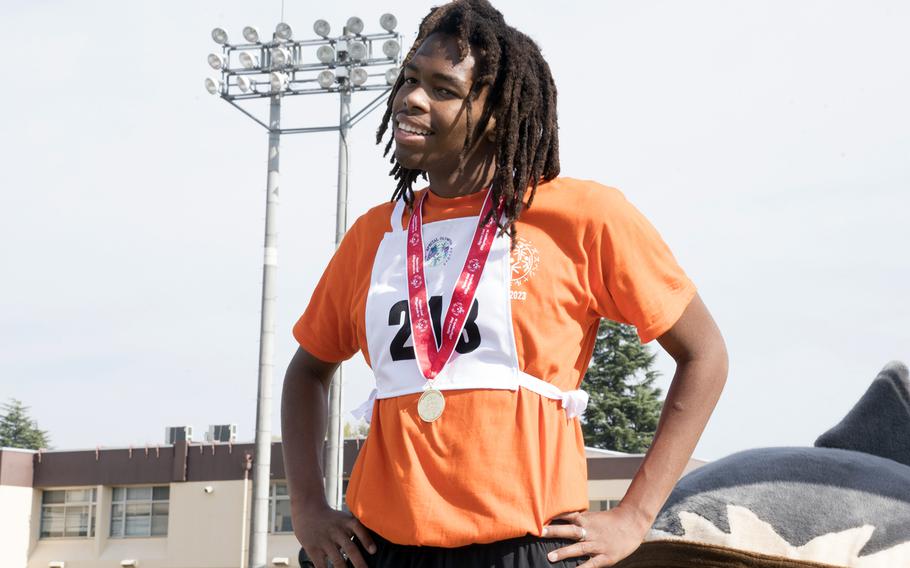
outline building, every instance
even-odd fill
[[[234,568],[246,566],[249,514],[253,482],[244,480],[254,453],[254,444],[176,442],[172,445],[132,448],[40,452],[0,448],[0,567],[5,568]],[[268,565],[296,567],[299,546],[292,531],[281,444],[272,444],[268,552]],[[620,500],[643,457],[588,448],[587,452],[590,510],[606,510]],[[348,476],[363,440],[345,440],[344,474]],[[704,464],[691,460],[688,470]]]

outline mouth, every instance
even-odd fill
[[[412,140],[425,138],[434,135],[433,131],[421,126],[406,122],[396,119],[394,123],[394,134],[396,139],[408,139]]]

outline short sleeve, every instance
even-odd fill
[[[599,316],[636,326],[641,342],[647,343],[669,330],[677,321],[696,293],[696,287],[677,262],[669,248],[652,224],[616,189],[601,186],[594,200],[596,207],[603,215],[598,221],[594,221],[590,230],[591,240],[589,251],[589,282],[595,309]]]
[[[358,316],[356,312],[360,293],[360,268],[368,261],[367,266],[372,266],[372,259],[364,259],[363,224],[359,219],[348,231],[329,262],[312,295],[306,310],[293,327],[293,335],[303,349],[320,359],[329,362],[338,362],[349,359],[360,350],[357,331]]]

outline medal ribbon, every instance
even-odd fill
[[[429,308],[425,278],[422,229],[422,206],[428,190],[421,197],[409,222],[407,248],[407,269],[410,322],[415,354],[418,366],[426,379],[432,381],[448,362],[459,339],[475,296],[476,290],[490,251],[497,227],[496,222],[502,211],[502,202],[497,208],[496,214],[490,217],[487,223],[483,222],[492,208],[491,191],[487,192],[464,266],[454,288],[441,332],[442,340],[438,348]]]

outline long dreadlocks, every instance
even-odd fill
[[[466,58],[471,48],[479,55],[474,72],[474,82],[464,102],[467,121],[467,134],[459,159],[459,169],[463,169],[470,148],[484,132],[491,118],[495,118],[496,167],[491,188],[494,203],[503,198],[506,221],[497,219],[500,229],[511,237],[514,246],[516,233],[514,225],[522,211],[525,193],[530,189],[527,202],[530,206],[540,180],[552,180],[559,172],[556,101],[557,91],[548,65],[533,40],[505,23],[504,16],[486,0],[456,0],[443,6],[433,8],[421,23],[417,38],[404,60],[405,67],[427,37],[437,32],[453,36],[457,42],[461,60]],[[426,172],[404,168],[393,156],[390,161],[394,164],[390,173],[398,182],[391,200],[403,199],[410,208],[414,200],[413,183]],[[381,143],[394,115],[393,102],[405,79],[401,72],[392,89],[383,118],[377,133],[377,144]],[[487,102],[474,125],[472,104],[484,87],[489,87]],[[383,154],[388,155],[393,143],[390,138]]]

